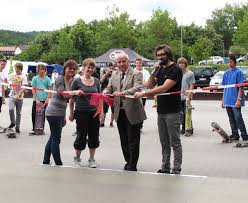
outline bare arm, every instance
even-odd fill
[[[169,79],[167,79],[164,83],[163,85],[155,87],[155,88],[150,90],[146,92],[145,93],[146,96],[151,96],[162,93],[166,92],[173,87],[176,83],[176,81]]]
[[[147,83],[147,88],[151,89],[157,85],[157,80],[155,76],[151,75]]]

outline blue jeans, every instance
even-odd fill
[[[232,132],[232,134],[235,138],[239,138],[239,134],[238,130],[240,130],[242,139],[244,140],[248,140],[248,137],[245,125],[242,117],[241,108],[231,107],[226,107],[226,110],[228,115],[231,128]]]
[[[60,155],[60,147],[59,147],[61,139],[61,134],[64,122],[64,117],[62,116],[47,116],[48,124],[49,122],[50,130],[51,132],[50,137],[46,145],[45,150],[43,164],[50,164],[50,157],[52,153],[56,166],[57,165],[63,165]]]

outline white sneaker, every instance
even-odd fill
[[[88,161],[89,163],[89,167],[92,168],[96,168],[97,167],[95,159],[93,158],[94,159],[89,159]]]
[[[75,165],[77,166],[81,166],[81,158],[77,157],[74,157],[73,160]]]

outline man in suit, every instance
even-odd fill
[[[103,93],[112,93],[114,97],[114,116],[117,123],[118,130],[119,132],[122,150],[126,163],[123,170],[133,171],[137,171],[137,164],[139,156],[140,134],[140,129],[142,125],[142,122],[146,119],[146,115],[143,107],[141,99],[125,98],[126,95],[132,95],[136,92],[142,91],[143,83],[143,79],[142,72],[134,70],[129,66],[129,58],[127,54],[123,52],[119,54],[116,59],[118,69],[112,73],[112,78],[105,90],[104,89]]]

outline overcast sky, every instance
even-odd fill
[[[211,16],[211,12],[215,9],[224,7],[225,3],[246,3],[248,0],[38,0],[11,0],[9,1],[4,1],[7,3],[2,4],[0,12],[0,29],[4,29],[20,31],[30,31],[34,30],[38,31],[43,30],[53,30],[61,28],[66,24],[70,25],[75,24],[77,20],[81,18],[87,22],[96,19],[98,20],[106,18],[106,8],[115,4],[119,7],[121,11],[127,11],[132,19],[136,19],[138,21],[143,21],[150,18],[153,10],[159,8],[168,10],[171,16],[176,18],[179,25],[181,22],[185,25],[194,22],[198,25],[204,25],[206,19]]]

